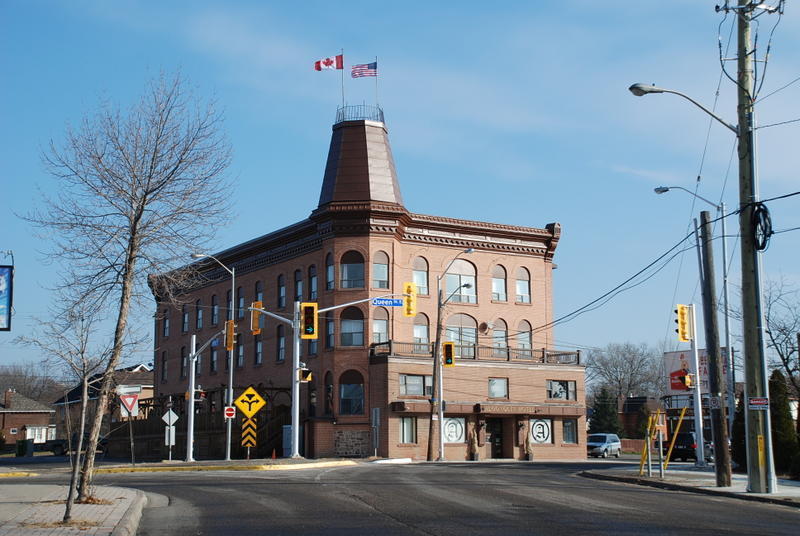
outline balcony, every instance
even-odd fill
[[[500,362],[533,363],[553,365],[575,365],[584,366],[580,351],[562,351],[543,348],[538,349],[485,346],[473,344],[455,346],[457,359],[487,362]],[[375,343],[370,346],[370,357],[406,357],[411,358],[432,357],[433,343],[418,343],[389,340],[381,343]]]
[[[363,104],[361,105],[350,105],[338,107],[336,117],[335,124],[337,124],[348,121],[367,120],[385,123],[383,110],[379,106]]]

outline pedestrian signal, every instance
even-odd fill
[[[318,320],[317,318],[318,304],[313,302],[306,302],[301,304],[301,329],[300,333],[301,339],[311,339],[316,340],[318,337]]]

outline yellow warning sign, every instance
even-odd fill
[[[249,418],[256,414],[267,402],[259,395],[255,389],[251,386],[246,389],[235,401],[235,405],[240,409],[245,416]]]
[[[242,438],[241,443],[242,447],[256,447],[256,423],[254,419],[248,418],[244,418],[242,426]]]

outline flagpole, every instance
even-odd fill
[[[379,57],[375,56],[375,65],[376,69],[375,84],[375,92],[376,106],[379,107],[378,92],[378,67],[377,62],[378,58]]]
[[[341,49],[342,59],[341,80],[342,102],[342,108],[346,107],[345,106],[345,99],[344,78],[344,61],[343,48]]]

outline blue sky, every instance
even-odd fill
[[[341,99],[339,72],[314,72],[313,61],[344,51],[345,67],[379,58],[379,103],[384,109],[404,200],[412,212],[538,227],[557,220],[564,230],[555,260],[555,315],[567,314],[611,289],[650,263],[687,234],[690,218],[704,208],[680,190],[656,197],[652,188],[666,184],[693,189],[700,172],[699,195],[736,207],[738,198],[734,136],[684,100],[671,95],[631,96],[626,87],[637,81],[682,90],[736,123],[734,84],[720,75],[717,1],[675,0],[668,2],[507,2],[500,6],[464,0],[457,8],[427,3],[315,2],[270,6],[263,2],[9,1],[0,4],[0,159],[3,163],[0,251],[13,250],[17,267],[13,332],[0,334],[0,364],[39,359],[37,353],[11,344],[13,337],[29,334],[36,316],[46,317],[51,302],[47,288],[58,268],[43,262],[29,226],[14,215],[39,206],[38,188],[49,192],[56,186],[41,166],[40,151],[104,99],[128,105],[158,71],[181,69],[202,99],[215,98],[225,110],[225,129],[233,147],[236,211],[229,226],[218,231],[219,250],[302,219],[317,205],[335,110]],[[599,307],[555,328],[559,348],[600,347],[612,342],[673,343],[673,303],[698,302],[696,253],[690,249],[645,281]],[[800,190],[797,172],[800,122],[760,130],[758,161],[762,198]],[[762,96],[800,77],[800,11],[791,1],[774,34]],[[764,258],[764,276],[800,283],[798,231],[776,234]],[[757,107],[760,125],[800,118],[800,81],[764,99]],[[769,203],[775,229],[800,227],[799,196]],[[374,79],[344,80],[350,104],[375,101]],[[729,241],[734,302],[739,278],[739,252],[735,238]],[[757,31],[762,54],[777,16],[765,14]],[[732,35],[730,16],[720,29],[723,49]],[[739,225],[733,216],[727,228],[735,236]],[[126,361],[150,360],[149,351]],[[150,322],[145,314],[137,320],[149,330]]]

